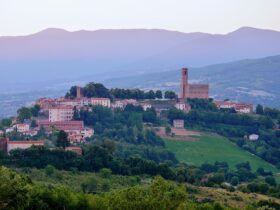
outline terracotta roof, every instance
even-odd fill
[[[38,124],[43,125],[82,125],[84,124],[83,121],[74,120],[72,121],[57,121],[53,122],[47,121],[39,121]]]
[[[44,141],[42,140],[34,141],[36,140],[28,140],[14,141],[10,141],[9,139],[8,144],[31,144],[44,145]]]
[[[91,100],[111,100],[108,98],[98,98],[92,97]]]
[[[69,105],[59,105],[61,106],[56,106],[49,108],[52,109],[73,109],[73,106]]]

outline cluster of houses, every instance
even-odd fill
[[[234,109],[236,112],[241,113],[252,113],[253,111],[253,104],[252,104],[237,102],[227,101],[227,100],[225,101],[214,101],[214,102],[217,107],[217,108],[222,109]]]
[[[109,98],[98,98],[94,97],[90,98],[82,97],[80,92],[80,88],[77,88],[77,97],[73,99],[63,98],[65,97],[55,98],[41,98],[36,101],[35,104],[40,106],[40,117],[33,117],[32,120],[26,120],[22,123],[17,122],[16,117],[12,122],[12,126],[3,131],[0,132],[0,136],[6,134],[13,132],[19,133],[26,137],[26,139],[32,139],[32,137],[36,136],[41,129],[47,134],[50,134],[56,130],[64,130],[68,135],[68,139],[72,145],[84,142],[88,138],[94,135],[94,131],[93,128],[85,127],[83,121],[73,120],[75,110],[88,109],[92,109],[92,106],[102,106],[113,109],[123,109],[128,105],[141,106],[145,111],[150,108],[154,107],[159,114],[162,110],[167,110],[174,106],[176,108],[186,112],[190,112],[190,107],[187,103],[181,102],[177,102],[176,100],[166,101],[168,103],[158,103],[152,104],[151,101],[138,101],[134,99],[130,99],[116,100],[112,102]],[[30,147],[33,145],[44,145],[44,141],[34,141],[30,140],[12,141],[4,137],[1,142],[4,151],[8,152],[13,149],[20,148],[25,149]],[[81,150],[77,147],[69,147],[65,150],[70,150],[80,154]],[[32,126],[32,121],[36,121],[36,126]]]

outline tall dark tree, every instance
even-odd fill
[[[80,117],[79,112],[76,107],[74,107],[74,111],[73,118],[75,120],[80,120]]]
[[[57,147],[61,147],[65,149],[65,147],[69,146],[70,144],[69,139],[68,141],[68,136],[66,132],[62,130],[60,130],[57,136],[57,141],[56,143]]]
[[[76,98],[77,90],[77,86],[72,86],[68,92],[66,93],[65,98],[72,98],[70,99]]]
[[[264,114],[264,110],[262,105],[258,104],[256,107],[256,114],[263,115]]]
[[[40,107],[40,106],[36,104],[35,106],[34,104],[33,108],[32,106],[30,110],[32,115],[32,116],[37,117],[39,115]]]

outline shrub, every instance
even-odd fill
[[[45,174],[48,176],[50,176],[54,174],[55,170],[56,170],[54,166],[50,165],[47,165],[45,168]]]

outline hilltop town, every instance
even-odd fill
[[[61,130],[65,131],[72,146],[67,147],[66,150],[72,150],[81,154],[81,149],[73,145],[86,142],[86,139],[94,136],[94,128],[85,126],[83,121],[75,119],[75,114],[82,110],[92,110],[96,106],[102,106],[111,109],[124,109],[127,105],[140,106],[145,111],[153,108],[159,117],[163,111],[167,111],[173,107],[186,113],[187,113],[192,109],[187,99],[209,99],[209,84],[189,84],[188,79],[188,69],[184,67],[181,71],[181,81],[179,98],[174,92],[170,91],[165,92],[164,98],[160,90],[155,92],[151,91],[147,93],[145,98],[143,91],[143,96],[137,99],[133,96],[125,96],[126,99],[103,97],[84,97],[83,88],[76,86],[71,90],[74,95],[56,98],[41,98],[35,101],[34,105],[34,109],[37,109],[36,116],[28,117],[28,119],[23,119],[13,118],[11,125],[12,126],[0,131],[1,136],[9,136],[10,133],[19,133],[22,138],[15,141],[6,138],[6,146],[2,146],[4,152],[8,152],[13,149],[20,148],[27,148],[33,145],[44,145],[44,140],[32,141],[32,137],[37,136],[39,132],[43,130],[48,136],[56,130]],[[233,102],[228,100],[222,101],[217,101],[213,100],[218,109],[232,109],[238,113],[253,113],[253,105],[239,102]],[[184,121],[175,118],[172,125],[176,128],[184,128]]]

